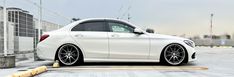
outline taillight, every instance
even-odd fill
[[[40,39],[40,42],[44,40],[50,36],[46,34],[44,35],[42,35]]]

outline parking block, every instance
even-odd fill
[[[36,75],[40,74],[47,71],[47,67],[45,66],[40,66],[42,67],[38,67],[34,69],[32,69],[25,71],[15,73],[10,76],[7,77],[32,77]]]

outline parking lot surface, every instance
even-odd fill
[[[37,76],[35,77],[233,77],[234,75],[234,66],[233,68],[234,62],[234,48],[215,48],[201,47],[197,47],[196,50],[198,51],[197,55],[198,59],[196,62],[192,62],[181,66],[168,66],[162,65],[158,63],[85,63],[84,65],[76,66],[69,66],[57,68],[53,68],[49,67],[48,71]]]

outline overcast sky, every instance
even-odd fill
[[[180,35],[185,34],[189,36],[196,35],[209,34],[210,16],[211,13],[214,13],[214,34],[223,34],[225,33],[234,34],[234,0],[43,0],[43,7],[55,12],[57,12],[62,15],[62,16],[56,15],[44,10],[43,15],[43,19],[49,21],[65,25],[69,23],[69,20],[64,18],[63,15],[67,18],[72,18],[74,17],[84,19],[84,18],[103,17],[114,18],[121,17],[126,20],[127,18],[127,13],[130,13],[131,19],[129,21],[137,25],[145,27],[149,27],[155,29],[157,33],[169,34],[174,35]],[[7,0],[7,6],[19,7],[23,9],[27,10],[31,13],[36,17],[38,17],[38,8],[32,4],[31,4],[25,0]],[[28,0],[38,3],[39,0]],[[129,5],[131,7],[128,12]],[[2,5],[2,0],[1,0],[0,4]]]

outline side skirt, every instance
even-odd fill
[[[159,60],[145,59],[84,59],[84,62],[159,62]]]

